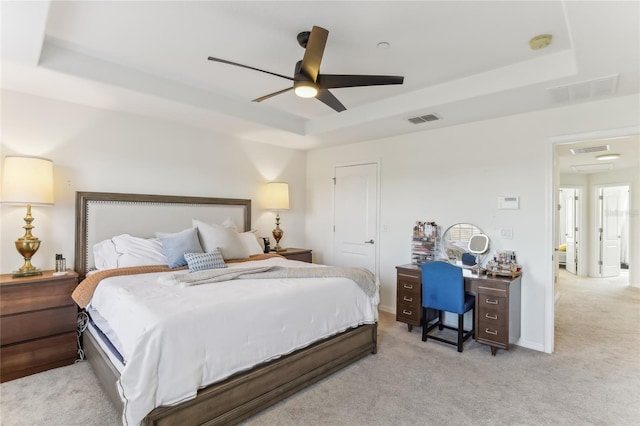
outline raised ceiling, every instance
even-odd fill
[[[23,2],[2,1],[2,88],[113,110],[118,110],[185,123],[244,139],[302,149],[350,143],[564,105],[638,93],[640,85],[640,2],[631,1],[409,1],[340,1],[256,1],[79,1]],[[286,75],[293,75],[293,66],[304,54],[295,37],[315,24],[330,30],[320,72],[331,74],[385,74],[405,76],[403,86],[332,89],[348,110],[339,114],[318,101],[298,98],[291,91],[258,104],[251,99],[288,87],[288,81],[275,76],[209,61],[209,55]],[[542,33],[553,34],[553,41],[546,49],[532,50],[528,40]],[[441,119],[413,125],[408,119],[434,112]],[[381,41],[390,44],[386,50],[376,47]]]

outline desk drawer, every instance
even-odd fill
[[[399,275],[398,278],[397,288],[398,294],[409,294],[420,295],[421,291],[421,285],[420,280],[412,277],[408,278],[404,278]]]
[[[508,299],[506,291],[503,290],[493,289],[482,287],[478,287],[477,297],[478,299],[478,308],[480,312],[487,310],[495,310],[502,311],[506,313],[508,305]]]
[[[502,347],[506,347],[509,341],[509,337],[507,327],[507,321],[500,321],[488,319],[481,317],[478,322],[477,327],[477,336],[476,338],[478,341],[483,340],[486,342],[491,342],[501,346]]]
[[[418,326],[420,325],[421,306],[398,303],[396,310],[396,321],[404,322],[408,324],[412,324]]]

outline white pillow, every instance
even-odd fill
[[[97,243],[93,246],[94,261],[94,265],[96,269],[100,270],[109,269],[114,269],[118,267],[118,261],[120,254],[116,250],[115,245],[111,239],[107,239]]]
[[[168,265],[168,260],[164,254],[161,242],[156,238],[147,239],[133,236],[127,234],[123,234],[112,238],[116,251],[120,256],[118,260],[118,268],[127,267],[153,265]]]
[[[208,224],[196,219],[192,219],[193,227],[197,228],[200,241],[202,247],[205,252],[212,252],[215,248],[219,248],[225,260],[245,258],[249,257],[249,251],[248,251],[236,230],[217,224]]]
[[[263,249],[257,239],[255,235],[254,231],[246,231],[248,232],[238,233],[250,256],[251,255],[259,254],[263,253]]]

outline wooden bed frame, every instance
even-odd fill
[[[225,425],[238,423],[302,389],[369,354],[375,354],[377,350],[377,324],[366,324],[320,341],[275,360],[260,365],[202,389],[198,393],[196,398],[176,405],[156,408],[144,418],[143,425]],[[141,204],[146,207],[153,206],[161,210],[163,206],[189,205],[234,206],[241,209],[244,218],[242,226],[246,230],[250,229],[251,217],[251,201],[238,199],[125,194],[86,192],[77,192],[76,197],[76,269],[81,278],[85,276],[91,263],[89,257],[93,239],[89,219],[89,206],[93,203],[112,203]],[[87,333],[83,337],[83,344],[86,357],[110,399],[119,410],[123,411],[123,404],[117,391],[116,383],[120,374],[91,334]],[[127,229],[128,224],[120,233],[131,232]]]

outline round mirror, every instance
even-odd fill
[[[449,260],[449,262],[458,265],[473,266],[476,262],[476,256],[468,251],[469,243],[474,236],[484,235],[481,229],[473,224],[465,223],[458,223],[449,227],[444,233],[442,239],[442,247],[445,255]]]

